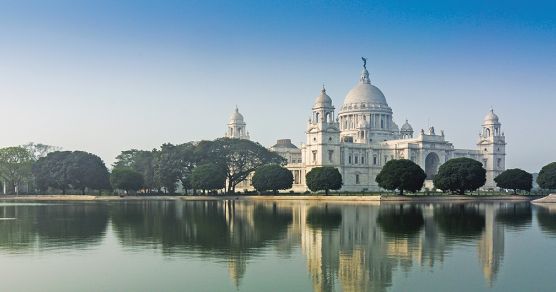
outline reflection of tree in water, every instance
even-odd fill
[[[39,235],[41,246],[56,247],[70,247],[74,248],[83,245],[88,245],[100,242],[106,229],[109,217],[108,209],[105,204],[97,203],[81,203],[77,204],[64,204],[46,205],[36,209],[37,231]]]
[[[524,202],[520,203],[516,203],[506,204],[500,206],[497,211],[496,218],[497,221],[502,223],[511,229],[520,230],[529,226],[530,226],[532,219],[532,213],[531,206],[529,202]]]
[[[0,248],[12,251],[16,251],[31,248],[36,240],[35,211],[35,207],[31,206],[0,206],[0,217],[7,219],[5,220],[0,220]]]
[[[437,223],[440,230],[452,239],[457,240],[479,237],[484,229],[485,225],[485,217],[481,214],[477,205],[473,204],[451,204],[449,205],[437,205],[434,209],[434,218]]]
[[[322,207],[313,207],[309,209],[307,213],[306,222],[311,228],[315,229],[328,230],[332,230],[336,229],[340,226],[342,221],[342,217],[341,210],[334,208],[330,208],[327,206]]]
[[[537,220],[541,230],[546,233],[552,236],[556,236],[556,210],[543,206],[536,207]]]
[[[113,207],[112,214],[113,227],[122,244],[126,246],[149,246],[157,247],[161,246],[164,253],[185,253],[211,257],[227,259],[230,276],[237,286],[245,271],[248,258],[256,253],[258,249],[266,246],[269,242],[282,238],[292,220],[292,214],[290,209],[285,210],[269,205],[259,205],[233,201],[204,201],[202,202],[155,202],[123,203]]]
[[[386,205],[380,207],[377,222],[381,228],[381,229],[387,236],[398,237],[409,237],[417,235],[424,225],[424,220],[421,208],[414,205]]]

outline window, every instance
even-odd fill
[[[375,155],[373,155],[373,165],[377,165],[377,156]]]
[[[352,162],[352,157],[350,154],[348,157],[348,163],[351,164]]]
[[[313,161],[313,163],[316,163],[317,151],[312,151]]]
[[[483,159],[483,167],[485,167],[486,169],[487,165],[488,160],[487,159]]]
[[[331,150],[328,150],[328,158],[329,162],[333,162],[333,152],[335,151]]]
[[[354,164],[358,164],[358,157],[356,154],[354,157]]]
[[[364,156],[361,156],[361,164],[362,164],[366,163],[364,161]]]
[[[499,158],[497,160],[497,167],[499,168],[503,167],[501,166],[502,164],[502,160],[503,159]]]
[[[356,174],[355,177],[355,182],[356,184],[360,184],[360,178],[359,174]]]

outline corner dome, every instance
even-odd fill
[[[231,115],[229,119],[229,123],[242,123],[244,122],[244,118],[242,114],[240,114],[238,108],[236,107],[234,112]]]
[[[409,124],[407,118],[405,122],[402,126],[401,129],[401,131],[413,131],[413,129],[411,125]]]
[[[494,112],[492,108],[487,114],[484,119],[484,122],[487,123],[499,123],[499,118]]]
[[[315,108],[320,107],[331,107],[332,105],[332,99],[327,95],[326,90],[323,85],[323,87],[321,91],[321,93],[316,99],[314,105]]]

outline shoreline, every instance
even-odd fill
[[[315,202],[374,203],[426,203],[459,202],[528,202],[542,198],[538,196],[505,195],[477,196],[470,195],[464,196],[459,195],[423,196],[401,196],[397,195],[377,196],[332,196],[314,195],[310,196],[302,195],[293,196],[289,195],[276,196],[272,195],[258,195],[248,196],[244,195],[228,196],[126,196],[122,197],[118,196],[74,195],[0,195],[0,201],[65,201],[69,202],[78,201],[180,201],[223,201],[227,200],[248,201],[308,201]]]

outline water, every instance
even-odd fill
[[[379,205],[300,202],[253,203],[249,202],[201,202],[136,201],[130,202],[20,203],[0,203],[0,233],[0,291],[556,291],[556,210],[524,203],[398,204]]]

